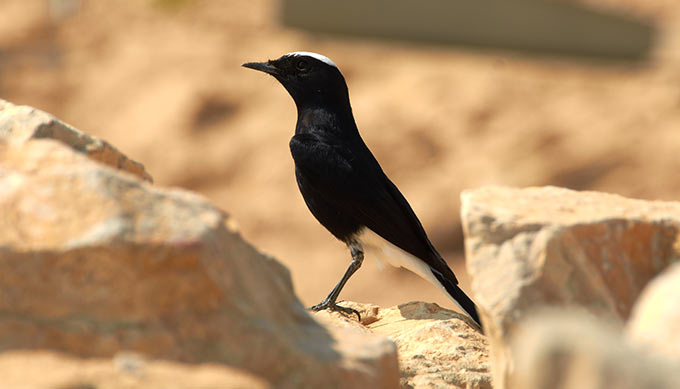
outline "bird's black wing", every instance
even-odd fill
[[[421,224],[409,204],[394,184],[388,179],[371,153],[360,138],[349,143],[343,142],[333,143],[310,134],[300,134],[293,137],[290,144],[297,171],[301,179],[313,187],[314,192],[339,211],[353,216],[357,221],[396,246],[424,261],[433,269],[457,284],[456,277],[431,244]]]

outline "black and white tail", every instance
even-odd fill
[[[425,261],[405,251],[391,243],[369,229],[365,227],[357,237],[360,243],[369,256],[374,257],[380,265],[380,260],[384,260],[392,266],[405,268],[415,273],[440,288],[452,299],[457,306],[481,327],[480,320],[474,303],[457,285],[457,281],[454,275],[443,260],[430,245],[433,255],[449,272],[451,276],[448,277],[435,270]]]
[[[436,278],[441,284],[443,286],[447,293],[457,306],[471,318],[475,321],[480,328],[482,327],[475,304],[458,286],[457,284],[448,279],[437,271],[433,270],[432,272]]]

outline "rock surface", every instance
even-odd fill
[[[462,217],[466,242],[466,254],[474,294],[490,344],[494,383],[497,388],[504,388],[507,375],[512,366],[507,343],[512,328],[530,311],[542,306],[581,306],[593,313],[622,323],[629,315],[634,302],[647,282],[679,257],[678,232],[680,228],[680,203],[654,202],[627,199],[619,196],[593,192],[579,192],[552,187],[520,189],[487,187],[464,192],[462,196]]]
[[[15,349],[50,349],[84,357],[110,357],[124,349],[153,357],[193,363],[217,362],[248,371],[281,388],[318,387],[395,387],[399,384],[396,346],[386,338],[350,329],[327,330],[312,319],[295,295],[287,269],[271,258],[264,256],[243,240],[226,215],[199,196],[185,191],[157,189],[131,176],[95,162],[54,140],[36,140],[25,143],[0,145],[0,271],[0,351]]]
[[[60,353],[44,351],[7,351],[0,354],[0,372],[3,388],[15,389],[188,389],[262,389],[273,387],[264,380],[242,371],[216,364],[191,365],[169,361],[148,361],[137,355],[122,352],[111,359],[98,358],[80,359]]]
[[[659,276],[650,282],[637,301],[627,326],[628,335],[634,341],[649,347],[661,355],[671,358],[680,364],[680,263],[676,263]]]
[[[638,389],[643,388],[672,389],[680,387],[680,371],[676,367],[648,355],[643,351],[633,347],[625,342],[620,327],[606,323],[584,312],[562,311],[546,311],[532,315],[520,324],[511,341],[513,359],[516,363],[506,387],[510,389]]]
[[[398,349],[402,388],[453,388],[480,389],[491,388],[491,377],[489,372],[488,347],[486,340],[469,322],[468,318],[458,313],[442,308],[435,304],[420,302],[412,302],[389,308],[382,308],[372,305],[344,301],[341,305],[352,307],[361,313],[362,321],[360,325],[355,319],[341,314],[324,311],[315,314],[318,319],[332,327],[352,327],[364,331],[389,337],[397,344]]]
[[[86,155],[96,161],[133,174],[145,180],[152,182],[152,178],[146,171],[143,165],[130,159],[106,141],[86,134],[59,120],[47,113],[29,106],[17,106],[6,101],[0,99],[0,141],[7,143],[24,143],[36,139],[48,138],[56,140]]]

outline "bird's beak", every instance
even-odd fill
[[[266,62],[253,62],[245,63],[241,66],[248,68],[260,71],[267,73],[271,75],[275,75],[278,74],[278,68],[274,66],[270,61]]]

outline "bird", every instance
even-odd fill
[[[357,315],[360,322],[361,316],[355,309],[338,305],[337,300],[341,291],[349,279],[362,265],[365,254],[385,261],[394,266],[408,269],[440,288],[466,314],[482,329],[475,304],[458,285],[456,276],[430,241],[421,223],[404,196],[384,172],[379,163],[361,137],[352,112],[347,84],[338,66],[326,56],[312,52],[298,51],[285,54],[278,59],[261,62],[248,62],[241,66],[270,74],[283,86],[294,100],[297,110],[297,123],[289,145],[294,163],[297,185],[309,210],[321,225],[350,249],[351,261],[344,275],[323,301],[309,308],[313,311],[328,310]]]

